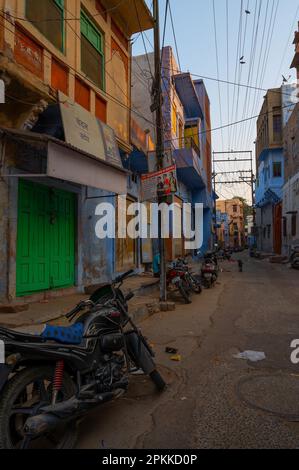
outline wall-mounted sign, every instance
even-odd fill
[[[118,146],[117,143],[114,131],[112,128],[102,122],[98,120],[98,123],[100,127],[103,134],[104,141],[106,153],[106,161],[111,164],[122,168],[123,167]]]
[[[156,200],[161,197],[166,197],[176,193],[178,186],[177,182],[176,165],[174,165],[160,171],[143,175],[142,175],[141,179],[142,189],[142,201],[152,201]]]
[[[106,154],[103,135],[97,120],[92,114],[76,103],[73,102],[61,92],[59,92],[59,97],[60,107],[64,129],[65,137],[65,141],[69,144],[102,160],[106,160]]]

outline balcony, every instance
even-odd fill
[[[178,149],[174,150],[173,154],[177,167],[177,172],[179,180],[188,188],[193,191],[203,189],[206,187],[206,176],[205,172],[203,168],[202,162],[199,157],[198,152],[191,144],[189,148]]]

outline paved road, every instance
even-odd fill
[[[299,366],[292,365],[290,359],[290,342],[299,337],[299,273],[291,270],[286,266],[272,265],[266,261],[251,260],[245,255],[241,255],[245,262],[243,275],[238,272],[236,263],[224,263],[220,283],[211,291],[206,291],[189,306],[178,306],[176,311],[158,314],[143,322],[142,329],[151,340],[157,353],[157,360],[168,383],[168,390],[161,395],[157,394],[151,383],[143,376],[133,378],[128,395],[124,398],[100,409],[80,424],[79,448],[220,448],[299,448],[299,387]],[[234,358],[237,353],[248,350],[265,352],[266,360],[254,363]],[[166,345],[178,348],[182,357],[182,362],[172,362],[165,352]]]

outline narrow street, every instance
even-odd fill
[[[194,298],[191,306],[177,306],[176,311],[158,314],[146,320],[140,325],[153,344],[157,354],[157,361],[168,384],[168,390],[160,396],[145,376],[135,376],[131,382],[129,393],[123,399],[102,408],[88,417],[80,425],[78,448],[107,448],[112,449],[155,448],[159,449],[176,448],[298,448],[299,438],[299,423],[291,422],[299,418],[299,368],[290,362],[290,341],[299,338],[298,305],[299,301],[298,272],[290,270],[286,265],[275,265],[268,262],[249,259],[247,253],[236,256],[244,260],[244,273],[239,273],[236,263],[224,263],[219,283],[212,291],[205,290],[201,296]],[[264,352],[267,359],[257,363],[234,358],[236,354],[248,350]],[[173,362],[165,352],[165,346],[177,348],[182,357],[181,362]],[[273,414],[262,411],[259,407],[271,410]]]

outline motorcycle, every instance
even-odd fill
[[[291,267],[294,269],[299,270],[299,246],[295,246],[293,250],[290,259]]]
[[[40,337],[0,328],[0,339],[5,344],[5,364],[0,365],[0,448],[5,449],[49,448],[66,449],[74,448],[77,436],[77,422],[89,412],[103,404],[121,397],[127,391],[129,383],[129,375],[141,369],[153,382],[159,391],[163,391],[166,385],[155,364],[153,351],[141,332],[134,324],[128,313],[128,302],[135,295],[131,293],[125,297],[121,289],[124,280],[135,271],[129,271],[111,283],[100,288],[88,300],[80,302],[66,317],[74,324],[69,327],[46,326]]]
[[[202,288],[201,283],[198,277],[193,273],[191,271],[186,260],[186,259],[179,258],[176,262],[175,264],[176,268],[184,270],[186,274],[185,278],[192,292],[196,294],[201,294],[202,292]]]
[[[217,281],[218,277],[219,270],[219,266],[212,259],[206,255],[206,256],[202,265],[201,273],[204,286],[209,289],[213,287]]]
[[[220,269],[218,256],[217,252],[215,252],[209,251],[211,252],[206,252],[204,255],[204,262],[209,263],[210,263],[214,264],[216,270],[218,273]]]
[[[191,304],[192,302],[190,294],[191,294],[191,288],[187,279],[186,269],[181,267],[176,266],[176,262],[169,265],[166,276],[167,287],[168,289],[173,288],[177,289],[180,293],[184,300],[186,304]]]

